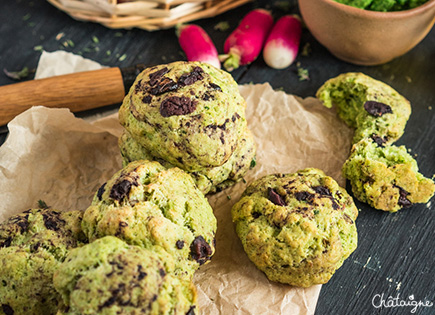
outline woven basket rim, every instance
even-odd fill
[[[253,0],[139,0],[118,3],[118,0],[46,0],[60,10],[65,12],[75,19],[82,21],[87,21],[101,24],[107,27],[117,29],[128,29],[136,27],[150,31],[162,29],[170,28],[178,24],[190,22],[198,19],[212,17],[242,5]]]

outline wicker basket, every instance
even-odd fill
[[[154,30],[172,27],[179,23],[183,23],[202,18],[214,16],[241,5],[251,0],[141,0],[47,0],[59,9],[67,13],[75,19],[100,23],[110,28],[131,28],[136,27],[151,31]]]

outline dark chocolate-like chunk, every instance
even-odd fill
[[[212,250],[210,246],[203,237],[204,236],[199,236],[194,239],[190,246],[191,255],[193,259],[197,261],[200,265],[204,264],[208,259],[209,261],[211,254],[212,256]]]
[[[323,186],[315,186],[317,187],[312,187],[313,190],[317,193],[323,196],[332,196],[331,192],[330,191],[327,187]]]
[[[2,308],[3,312],[7,315],[13,315],[14,313],[14,309],[13,311],[12,307],[7,304],[2,304]]]
[[[109,307],[115,303],[117,297],[116,295],[112,295],[109,299],[106,300],[103,304],[99,306],[99,311],[100,311],[105,308],[108,307]]]
[[[12,219],[11,218],[11,223],[12,223],[16,225],[20,228],[20,232],[23,233],[26,231],[29,225],[28,219],[29,215],[27,214],[23,216],[23,215],[18,216]]]
[[[138,265],[138,274],[139,272],[138,279],[139,281],[146,277],[147,275],[147,273],[141,270],[143,269],[142,265]]]
[[[286,206],[286,204],[282,196],[281,196],[273,189],[269,187],[268,190],[268,199],[273,203],[276,205],[281,206]]]
[[[195,315],[195,306],[191,306],[187,313],[185,314],[188,315]]]
[[[153,95],[160,95],[167,92],[177,90],[179,86],[178,85],[178,84],[171,79],[167,78],[164,78],[149,90],[149,93]]]
[[[211,89],[221,92],[222,92],[222,90],[220,86],[216,84],[212,83],[209,84],[209,85]]]
[[[388,139],[387,138],[386,136],[382,137],[379,136],[375,134],[373,134],[372,133],[371,138],[379,147],[384,147],[384,143],[386,143]]]
[[[149,104],[151,103],[152,97],[150,95],[145,95],[147,96],[144,96],[142,100],[144,102],[142,103]]]
[[[203,69],[199,67],[195,67],[190,73],[186,74],[184,74],[179,78],[178,83],[181,86],[185,86],[190,85],[198,81],[203,79],[203,73],[204,73]]]
[[[306,191],[301,191],[303,192],[297,192],[294,194],[295,198],[299,201],[308,201],[306,202],[311,203],[313,201],[314,197],[314,195]]]
[[[224,144],[225,144],[225,138],[223,133],[221,133],[220,138],[221,143]]]
[[[261,213],[259,212],[253,212],[252,215],[253,218],[256,219],[260,217],[261,215]]]
[[[176,243],[176,247],[179,249],[182,249],[184,246],[184,241],[180,240],[179,239]]]
[[[102,200],[102,196],[105,190],[106,183],[104,183],[104,184],[99,187],[101,188],[99,188],[97,193],[97,197],[100,201]]]
[[[163,277],[167,274],[166,273],[164,269],[162,268],[160,268],[159,271],[160,276]]]
[[[315,192],[319,194],[323,197],[326,197],[330,199],[332,204],[332,208],[337,211],[340,207],[336,200],[332,195],[331,191],[327,187],[323,186],[315,186],[317,187],[312,187],[312,188]]]
[[[334,198],[331,198],[332,207],[334,210],[338,210],[340,207],[339,205]]]
[[[121,200],[128,195],[131,189],[132,183],[128,180],[123,180],[113,185],[112,189],[111,189],[109,197],[115,200],[119,201]]]
[[[350,224],[353,224],[354,223],[352,219],[346,214],[343,214],[343,217],[346,222]]]
[[[120,228],[127,227],[128,227],[128,223],[123,221],[121,221],[120,223],[119,221],[119,226]]]
[[[51,214],[47,213],[42,213],[43,218],[45,227],[48,229],[55,231],[56,231],[60,228],[59,224],[65,224],[65,221],[59,218],[60,213],[58,212],[52,212]]]
[[[176,115],[185,115],[193,112],[196,108],[197,102],[193,101],[189,98],[182,96],[183,97],[173,96],[167,98],[162,101],[160,108],[160,114],[164,117],[168,117]]]
[[[135,86],[135,93],[137,93],[143,89],[142,83],[142,79],[140,80],[139,80],[137,84]]]
[[[388,113],[392,113],[392,110],[390,106],[386,104],[380,102],[374,101],[366,101],[364,104],[364,109],[371,115],[376,117],[380,117],[383,115]]]
[[[12,241],[12,237],[10,235],[7,239],[2,242],[0,242],[0,248],[3,247],[9,247],[11,245]]]
[[[406,208],[412,206],[412,203],[407,197],[410,193],[403,189],[402,187],[395,185],[399,190],[399,194],[398,203],[401,207]]]
[[[41,245],[41,243],[37,242],[36,244],[32,244],[30,247],[30,252],[33,253],[37,251]]]
[[[206,92],[206,93],[203,94],[202,99],[203,101],[207,101],[210,100],[211,97],[212,99],[211,95]]]
[[[170,71],[169,70],[167,67],[165,67],[157,71],[150,74],[149,76],[150,80],[149,82],[151,86],[153,86],[157,84],[162,76]]]

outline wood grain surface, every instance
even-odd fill
[[[435,261],[435,199],[427,205],[419,204],[393,214],[381,212],[357,202],[360,213],[357,222],[359,237],[359,248],[349,257],[327,285],[323,286],[315,314],[411,314],[412,307],[391,307],[374,308],[371,300],[382,295],[386,301],[389,296],[409,301],[410,297],[417,301],[429,301],[435,304],[435,283],[434,279]],[[0,70],[17,71],[25,67],[36,68],[41,49],[48,51],[63,50],[79,54],[111,67],[123,67],[140,63],[151,65],[186,59],[178,44],[174,29],[151,32],[136,29],[128,30],[111,30],[97,24],[76,21],[43,0],[3,0],[0,17]],[[343,62],[334,57],[312,37],[308,30],[304,28],[300,47],[309,46],[311,51],[307,56],[299,55],[295,63],[285,70],[274,70],[266,66],[261,57],[250,65],[235,70],[232,74],[240,84],[269,82],[273,88],[304,97],[313,96],[322,83],[328,79],[344,72],[361,71],[392,86],[411,101],[413,111],[403,136],[398,142],[407,146],[415,156],[421,172],[431,178],[435,171],[435,29],[417,46],[407,54],[384,65],[369,67],[358,66]],[[224,40],[237,25],[243,15],[255,7],[269,8],[276,17],[290,13],[298,13],[296,1],[255,1],[214,18],[197,21],[210,35],[221,54]],[[435,307],[418,307],[414,314],[435,314]],[[298,68],[308,69],[310,80],[299,81]],[[221,31],[216,29],[217,24],[226,20],[230,26],[229,30]],[[113,106],[78,114],[82,117],[90,114],[116,108]],[[14,83],[10,78],[0,73],[0,85]]]
[[[8,85],[0,86],[0,125],[4,125],[17,115],[33,106],[41,105],[47,107],[68,108],[73,112],[78,112],[97,108],[122,102],[125,94],[123,79],[119,68],[104,68],[106,69],[82,72],[36,80],[30,80]]]

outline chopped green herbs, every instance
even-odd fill
[[[285,12],[289,12],[291,10],[292,6],[290,2],[288,1],[275,1],[273,5],[278,9],[283,11]]]
[[[35,72],[29,70],[28,67],[24,67],[22,70],[18,71],[8,71],[7,69],[3,69],[3,71],[7,77],[8,77],[14,80],[21,80],[26,78],[30,75],[28,74]]]
[[[299,81],[303,81],[310,80],[309,72],[308,69],[302,67],[299,61],[296,66],[297,66],[297,72],[299,79]]]
[[[301,52],[300,55],[303,56],[309,56],[311,52],[311,47],[310,43],[307,42],[303,47]]]
[[[230,25],[228,21],[222,21],[218,23],[214,26],[214,30],[222,31],[222,32],[226,31],[230,29]]]
[[[38,207],[41,209],[48,209],[49,207],[46,203],[46,202],[42,200],[38,200]]]
[[[251,160],[250,167],[250,168],[254,168],[256,165],[256,157],[255,157]]]

